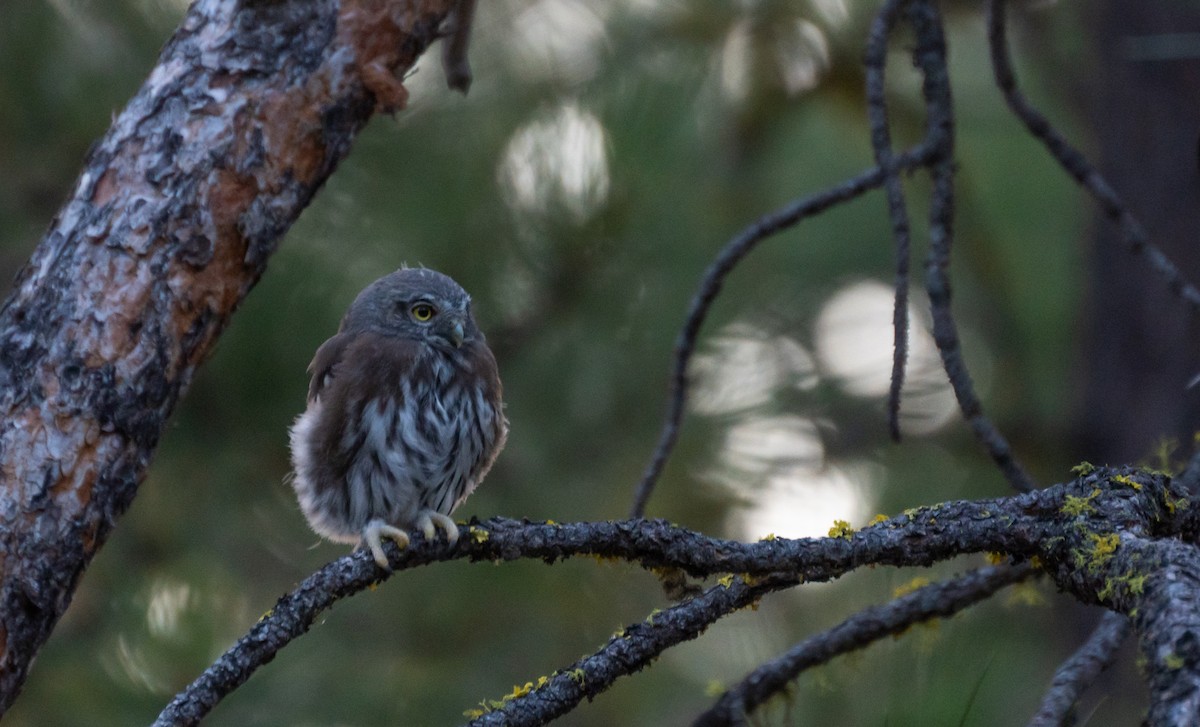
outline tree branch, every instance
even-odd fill
[[[676,338],[670,379],[667,410],[659,438],[648,465],[636,489],[630,517],[643,517],[648,501],[677,440],[685,409],[688,392],[687,369],[694,351],[699,331],[727,276],[763,240],[829,208],[853,199],[883,184],[888,173],[877,166],[820,193],[804,198],[763,217],[742,231],[722,248],[705,272],[698,290],[691,300],[684,325]],[[897,170],[917,167],[928,163],[931,151],[927,146],[921,145],[894,157],[893,168]]]
[[[1200,291],[1157,246],[1150,243],[1146,232],[1105,179],[1087,160],[1028,100],[1019,90],[1008,49],[1005,0],[987,0],[987,24],[991,61],[996,82],[1013,114],[1025,125],[1030,134],[1043,143],[1047,150],[1063,169],[1095,199],[1104,215],[1116,225],[1132,253],[1144,256],[1154,271],[1164,280],[1169,290],[1183,301],[1193,314],[1200,313]]]
[[[933,323],[933,336],[961,411],[978,439],[1010,484],[1018,491],[1028,492],[1037,486],[1014,456],[1008,442],[985,414],[975,390],[962,353],[957,327],[951,308],[951,287],[949,273],[953,235],[954,193],[954,123],[945,42],[940,14],[935,3],[915,0],[908,8],[908,16],[918,40],[915,59],[923,74],[923,92],[927,114],[926,137],[939,154],[930,168],[933,184],[930,206],[930,249],[926,263],[926,290],[929,296]]]
[[[489,725],[522,726],[543,725],[575,708],[585,697],[589,699],[603,692],[618,678],[641,670],[666,649],[698,636],[717,620],[754,603],[767,593],[793,586],[798,582],[795,577],[775,576],[755,581],[752,585],[742,578],[734,578],[710,588],[698,596],[663,611],[654,613],[644,621],[627,627],[613,636],[602,649],[557,672],[525,693],[490,705],[468,724],[474,727]]]
[[[407,95],[400,79],[435,37],[451,0],[286,0],[282,2],[196,1],[167,45],[146,82],[91,153],[68,201],[55,218],[0,313],[0,617],[0,713],[19,692],[32,659],[67,606],[80,575],[134,497],[167,418],[239,303],[261,276],[278,241],[348,151],[355,136],[375,111],[402,109]]]
[[[651,570],[676,567],[695,577],[734,574],[754,584],[750,589],[831,580],[865,565],[923,566],[969,553],[998,552],[1017,559],[1039,558],[1045,571],[1079,600],[1136,615],[1134,624],[1147,656],[1152,689],[1163,704],[1194,696],[1192,685],[1200,682],[1200,659],[1188,659],[1188,633],[1200,633],[1200,553],[1172,538],[1195,538],[1200,529],[1200,508],[1187,507],[1186,493],[1168,478],[1126,470],[1098,470],[1076,481],[1017,496],[977,501],[958,501],[914,510],[841,537],[763,540],[752,544],[713,538],[656,519],[560,524],[530,523],[497,518],[471,522],[455,545],[418,539],[403,550],[384,544],[394,572],[453,558],[492,562],[525,559],[555,560],[583,555],[625,560]],[[165,709],[160,724],[192,724],[314,622],[318,615],[338,600],[391,577],[361,550],[328,564],[287,595],[243,638]],[[703,613],[721,615],[717,603],[755,594],[717,596],[711,588],[692,609],[678,612],[692,627],[655,632],[648,650],[636,651],[650,659],[671,638],[692,638],[705,624]],[[592,665],[609,680],[641,668],[617,669],[603,652]],[[563,682],[554,682],[555,705],[574,692]]]
[[[865,55],[867,104],[871,143],[876,162],[881,169],[888,170],[884,182],[895,247],[894,301],[893,316],[894,346],[893,364],[887,406],[889,430],[893,441],[899,442],[901,438],[899,425],[901,398],[908,355],[908,307],[911,234],[905,194],[898,170],[893,168],[894,152],[892,146],[885,89],[885,77],[888,41],[903,9],[909,0],[888,0],[872,21]]]

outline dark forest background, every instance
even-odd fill
[[[513,436],[485,486],[456,514],[586,521],[624,517],[660,424],[671,345],[704,265],[737,229],[790,199],[822,189],[870,165],[861,59],[873,4],[851,0],[680,2],[669,0],[492,0],[481,4],[471,53],[476,79],[467,99],[446,91],[434,52],[412,74],[408,110],[376,121],[291,233],[184,400],[136,501],[86,575],[67,614],[44,649],[5,725],[143,724],[291,587],[344,549],[309,533],[287,486],[286,428],[304,405],[307,363],[361,286],[407,262],[444,270],[471,291],[504,375]],[[1007,494],[1007,485],[962,424],[926,329],[926,305],[918,295],[902,445],[889,443],[883,409],[890,363],[891,249],[884,197],[875,193],[768,241],[734,273],[705,330],[693,374],[698,388],[679,447],[647,513],[733,539],[824,534],[837,518],[855,525],[920,504]],[[1200,393],[1184,386],[1200,370],[1195,321],[1095,217],[1089,202],[1006,110],[992,80],[978,3],[945,3],[959,135],[956,307],[967,357],[988,410],[1042,485],[1064,480],[1080,460],[1175,467],[1191,447]],[[455,724],[465,710],[567,664],[665,601],[657,581],[635,567],[583,559],[555,565],[438,563],[344,602],[214,712],[211,725]],[[1025,89],[1100,166],[1158,242],[1186,272],[1200,271],[1197,153],[1200,106],[1200,2],[1014,4],[1013,44]],[[185,8],[175,0],[5,2],[0,23],[0,275],[11,280],[66,195],[88,148],[139,85]],[[1009,724],[1032,715],[1048,678],[1099,616],[1039,583],[803,676],[787,701],[761,714],[762,724]],[[727,620],[564,719],[564,724],[681,724],[721,686],[806,635],[933,573],[876,569],[782,595]],[[1146,699],[1130,651],[1087,703],[1087,725],[1133,724]],[[921,124],[918,81],[901,42],[888,72],[898,141],[915,140]]]

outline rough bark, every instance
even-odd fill
[[[261,275],[280,238],[349,149],[356,134],[376,110],[399,110],[406,102],[402,76],[435,38],[450,0],[308,0],[272,1],[200,0],[193,5],[140,90],[89,155],[76,185],[17,281],[0,314],[0,714],[11,704],[25,679],[31,660],[67,606],[82,572],[133,499],[168,416],[232,314]]]

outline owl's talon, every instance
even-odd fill
[[[446,533],[448,542],[452,545],[456,543],[459,536],[457,525],[450,517],[432,510],[425,510],[420,513],[417,520],[417,527],[424,533],[426,540],[432,541],[436,536],[437,527],[441,529]]]
[[[382,568],[390,571],[391,567],[382,549],[382,538],[386,537],[394,541],[400,549],[406,548],[410,542],[410,537],[405,531],[379,520],[373,520],[364,527],[362,534],[363,541],[369,548],[376,563]]]

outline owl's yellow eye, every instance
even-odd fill
[[[435,309],[430,305],[426,303],[417,303],[411,307],[410,311],[413,318],[419,322],[425,322],[430,320],[435,313]]]

